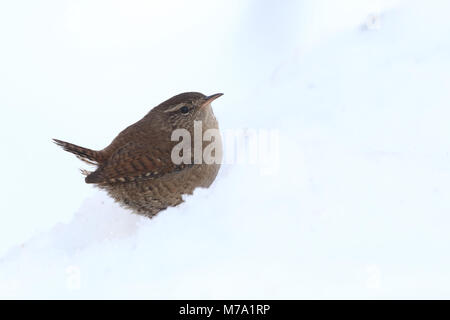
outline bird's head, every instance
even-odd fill
[[[172,129],[183,128],[191,131],[195,121],[200,121],[208,123],[211,117],[214,117],[210,103],[224,94],[219,93],[207,96],[197,92],[185,92],[177,95],[163,102],[149,112],[148,117],[157,116],[159,120],[169,125]]]

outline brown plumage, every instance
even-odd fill
[[[151,217],[169,206],[174,206],[182,202],[182,194],[191,194],[196,187],[208,187],[214,180],[220,167],[220,163],[207,164],[203,162],[199,164],[194,164],[194,151],[191,152],[191,163],[173,163],[171,156],[173,147],[180,141],[171,141],[172,132],[176,129],[186,129],[192,138],[192,147],[194,143],[194,121],[201,121],[202,127],[202,134],[209,129],[218,129],[218,124],[211,107],[210,103],[223,94],[212,95],[208,97],[200,93],[190,92],[180,94],[171,98],[152,109],[149,113],[140,120],[124,130],[103,150],[96,151],[55,139],[54,142],[65,150],[74,154],[85,162],[96,165],[97,169],[93,172],[83,171],[86,176],[85,183],[94,184],[103,189],[118,202],[140,214]],[[216,147],[214,151],[217,160],[221,160],[222,146],[219,133],[214,142]],[[211,142],[202,142],[202,149]]]

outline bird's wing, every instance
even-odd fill
[[[175,165],[171,159],[170,149],[162,149],[148,144],[144,145],[134,142],[130,142],[115,151],[113,155],[94,172],[89,175],[85,178],[86,183],[117,183],[141,180],[144,179],[152,179],[171,172],[183,169],[186,165]]]

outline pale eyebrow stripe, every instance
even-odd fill
[[[185,103],[181,103],[179,104],[178,104],[171,108],[164,111],[165,113],[170,112],[176,111],[185,105]]]

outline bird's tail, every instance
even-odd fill
[[[57,139],[53,139],[54,143],[62,147],[64,150],[74,154],[80,159],[90,164],[97,165],[102,162],[102,155],[99,151],[95,151],[87,148],[82,147],[66,142]]]

